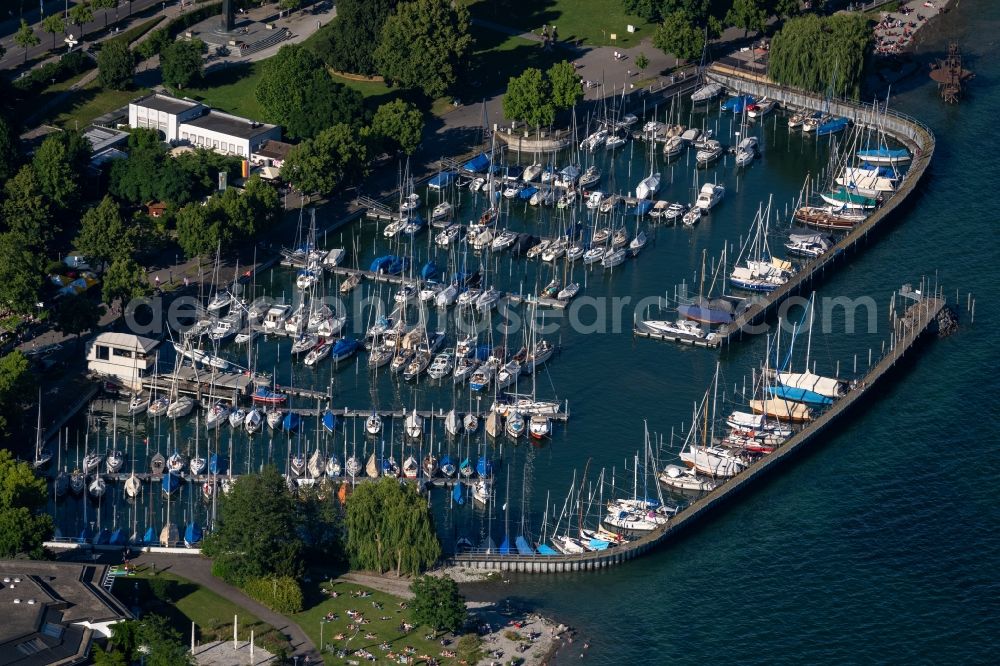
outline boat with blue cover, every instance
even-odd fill
[[[265,386],[260,386],[255,391],[252,397],[253,402],[269,404],[277,404],[284,403],[288,398],[287,394],[277,392]]]
[[[721,109],[725,111],[730,111],[735,114],[743,113],[744,109],[749,105],[755,103],[755,98],[750,95],[739,95],[726,99],[721,105]]]
[[[215,475],[224,474],[228,469],[228,461],[226,457],[217,453],[210,454],[209,463],[209,473]]]
[[[808,389],[782,385],[768,387],[768,391],[774,397],[815,406],[825,406],[833,404],[833,399]]]
[[[297,413],[290,411],[282,418],[281,425],[282,430],[290,432],[298,428],[301,422],[301,419]]]
[[[345,360],[353,355],[358,351],[360,344],[355,338],[342,338],[335,343],[330,353],[331,359],[336,363]]]
[[[476,472],[480,477],[485,478],[492,476],[493,472],[493,465],[489,458],[483,456],[477,461],[476,468]]]
[[[192,521],[187,524],[185,531],[184,542],[186,547],[192,548],[201,542],[203,536],[203,532],[201,527],[196,521]]]
[[[322,422],[324,429],[328,432],[334,432],[338,422],[335,414],[329,408],[324,411],[322,418]]]
[[[169,472],[162,477],[161,484],[161,489],[165,495],[172,495],[179,490],[181,483],[181,477],[176,472]]]
[[[850,120],[842,117],[831,117],[822,121],[816,128],[815,132],[817,136],[832,134],[842,131],[850,125]]]
[[[874,149],[865,149],[859,150],[856,154],[859,159],[872,164],[877,164],[898,165],[907,163],[912,159],[909,151],[904,148],[893,149],[884,146]]]

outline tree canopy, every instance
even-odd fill
[[[40,40],[34,33],[33,28],[23,19],[21,19],[19,28],[14,36],[14,43],[24,48],[24,61],[27,62],[27,53],[28,49],[39,44]]]
[[[116,300],[121,299],[123,304],[133,299],[143,297],[149,294],[151,290],[145,271],[141,265],[132,257],[120,257],[112,262],[103,278],[102,291],[102,297],[105,303],[111,304]]]
[[[125,90],[131,87],[135,63],[135,56],[126,44],[122,40],[113,39],[104,41],[98,54],[99,82],[105,87],[117,90]]]
[[[170,625],[165,617],[157,615],[149,615],[140,620],[125,620],[111,625],[111,636],[108,649],[95,655],[95,664],[107,666],[130,663],[141,662],[147,666],[188,666],[195,663],[179,632]]]
[[[399,3],[395,13],[385,20],[374,55],[374,59],[378,69],[388,82],[399,86],[419,89],[430,97],[441,97],[454,85],[464,65],[473,41],[469,33],[470,17],[464,5],[444,0],[416,0]]]
[[[65,131],[52,134],[44,140],[32,159],[32,164],[42,192],[56,208],[65,211],[75,208],[79,200],[80,192],[80,181],[90,157],[90,143],[77,131]]]
[[[373,56],[384,23],[400,0],[340,0],[337,4],[337,16],[317,33],[313,47],[321,59],[334,69],[341,71],[371,76],[378,73]]]
[[[693,23],[688,13],[682,10],[678,10],[666,15],[661,25],[656,28],[653,37],[653,45],[666,53],[672,54],[679,59],[692,60],[700,57],[705,45],[705,31]]]
[[[552,103],[556,109],[570,109],[584,96],[580,78],[573,64],[564,60],[552,65],[546,73],[551,87]]]
[[[204,43],[198,39],[177,41],[164,48],[161,54],[161,70],[164,82],[178,89],[183,89],[202,80],[203,76],[203,54],[206,48]]]
[[[56,36],[65,32],[66,26],[64,19],[61,13],[55,13],[44,18],[41,23],[42,29],[47,32],[53,35],[52,46],[54,49],[56,45]]]
[[[127,225],[124,221],[117,203],[110,196],[106,195],[98,205],[90,209],[83,215],[80,231],[75,240],[76,249],[101,271],[103,266],[117,259],[130,257],[135,248],[137,230],[134,225]]]
[[[214,559],[213,572],[228,582],[241,586],[250,580],[270,576],[286,576],[297,579],[301,576],[304,544],[296,528],[300,519],[294,499],[281,474],[272,466],[267,466],[261,473],[241,475],[229,493],[220,497],[218,519],[215,530],[207,536],[203,545],[203,552]]]
[[[40,292],[45,273],[44,256],[22,232],[10,231],[0,234],[0,256],[4,257],[0,265],[0,303],[7,311],[23,315],[37,313],[36,305],[40,299]]]
[[[408,155],[412,155],[419,145],[424,125],[423,115],[417,107],[411,103],[396,99],[381,105],[377,110],[369,127],[370,134],[395,149],[400,150]]]
[[[16,172],[17,164],[19,159],[18,144],[18,139],[10,121],[2,115],[0,115],[0,181],[6,182]]]
[[[507,90],[502,99],[502,106],[505,117],[511,120],[520,120],[533,127],[538,126],[547,126],[554,122],[555,116],[555,108],[552,102],[551,84],[541,70],[534,68],[527,68],[519,76],[511,77],[508,83]]]
[[[808,15],[788,20],[772,40],[769,63],[769,75],[777,82],[815,92],[829,93],[835,96],[848,95],[855,98],[859,97],[864,66],[871,44],[871,37],[867,18],[857,14],[837,14],[827,17]]]
[[[439,631],[458,632],[464,624],[467,616],[464,597],[460,594],[457,583],[448,576],[432,576],[424,575],[414,580],[410,587],[414,595],[412,610],[415,622],[429,626]]]
[[[398,575],[406,574],[415,575],[433,565],[441,555],[441,549],[426,501],[412,484],[401,483],[395,479],[385,477],[376,482],[358,485],[348,499],[346,520],[347,536],[347,550],[352,567],[374,570],[380,573],[392,570]]]
[[[36,475],[28,462],[14,460],[10,451],[0,448],[0,558],[10,559],[19,556],[26,556],[37,559],[43,555],[42,543],[53,533],[52,517],[43,512],[46,501],[46,482]]]
[[[289,153],[282,167],[282,177],[303,193],[326,195],[343,185],[367,174],[367,149],[354,129],[348,125],[341,123],[320,132],[314,139],[307,140],[294,147]]]
[[[8,437],[13,429],[21,420],[24,413],[24,406],[36,400],[34,377],[31,373],[27,358],[17,350],[0,357],[0,436]]]
[[[103,307],[96,303],[84,294],[71,294],[59,300],[55,315],[55,325],[56,329],[69,335],[79,336],[83,333],[96,327],[105,311]]]
[[[262,107],[269,121],[283,125],[288,135],[298,138],[315,137],[320,131],[340,122],[354,124],[363,117],[363,105],[360,93],[333,80],[329,75],[319,57],[307,47],[294,44],[282,47],[276,55],[262,62],[262,74],[255,90],[255,97]]]
[[[195,202],[189,203],[179,210],[176,217],[178,242],[188,258],[213,252],[219,246],[228,247],[234,240],[252,238],[279,219],[280,201],[276,191],[260,180],[259,176],[252,176],[243,191],[236,188],[229,188],[220,194],[213,195],[206,205]]]

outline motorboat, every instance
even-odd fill
[[[695,322],[681,319],[676,321],[664,320],[645,320],[639,323],[640,328],[657,335],[670,336],[674,336],[678,335],[698,339],[703,339],[707,336],[705,330]]]
[[[521,176],[522,181],[526,183],[532,182],[539,178],[543,170],[543,166],[539,163],[533,163],[533,164],[525,168]]]
[[[771,112],[776,107],[776,101],[765,97],[759,101],[753,103],[747,106],[746,109],[747,116],[752,119],[756,119],[761,118]]]
[[[848,190],[864,196],[875,197],[882,193],[888,193],[896,191],[899,181],[899,177],[893,167],[883,166],[863,166],[859,167],[845,167],[840,176],[835,179],[837,183],[848,188]]]
[[[512,439],[517,439],[524,435],[526,428],[526,421],[523,415],[518,412],[512,412],[507,415],[504,428],[507,435]]]
[[[598,183],[602,176],[600,169],[595,165],[590,165],[579,177],[578,182],[579,188],[588,188]]]
[[[300,335],[294,341],[291,347],[290,352],[294,357],[308,352],[317,346],[319,339],[317,333],[307,332]]]
[[[674,222],[678,219],[683,217],[689,210],[689,207],[680,203],[670,203],[666,210],[662,213],[661,218],[667,221]]]
[[[706,165],[711,163],[718,159],[723,154],[723,148],[720,142],[714,139],[708,139],[701,144],[696,153],[696,160],[699,165]]]
[[[856,210],[872,210],[879,204],[876,198],[868,197],[851,190],[846,186],[841,185],[829,192],[821,192],[820,195],[825,202],[835,207],[844,207]]]
[[[456,361],[452,375],[454,384],[459,384],[469,379],[475,372],[479,366],[479,362],[475,358],[469,357],[459,357]]]
[[[702,186],[694,206],[704,211],[709,210],[721,201],[725,194],[725,188],[722,184],[706,183]]]
[[[326,254],[323,259],[323,266],[327,268],[333,268],[339,266],[347,254],[345,248],[331,248]]]
[[[284,324],[291,312],[291,305],[282,303],[276,303],[266,310],[262,323],[262,327],[267,331],[276,331],[283,328]]]
[[[451,219],[453,212],[453,207],[451,203],[447,202],[441,202],[434,207],[431,216],[431,223],[435,226],[441,226],[442,223],[446,223]]]
[[[738,144],[736,149],[735,160],[737,166],[742,167],[746,166],[753,162],[757,155],[758,141],[756,137],[744,137]]]
[[[772,257],[770,261],[759,260],[761,261],[748,260],[744,266],[735,266],[730,276],[730,283],[737,288],[757,292],[768,293],[773,291],[787,282],[791,274],[791,265],[786,261]]]
[[[427,369],[428,376],[433,379],[439,380],[446,376],[451,374],[454,368],[454,349],[447,349],[437,355]]]
[[[695,471],[676,465],[667,465],[658,477],[661,482],[670,487],[682,490],[701,491],[707,492],[716,488],[717,484],[712,480],[699,477]]]
[[[501,251],[509,248],[517,241],[518,233],[510,230],[505,230],[498,235],[495,236],[491,243],[491,250],[495,252]]]
[[[462,228],[460,224],[450,224],[435,235],[434,241],[437,246],[446,248],[455,243],[461,232]]]
[[[569,301],[578,294],[581,287],[579,283],[574,282],[568,284],[557,293],[556,296],[557,300],[564,301]]]
[[[604,193],[598,190],[596,190],[591,192],[587,198],[585,205],[589,209],[595,209],[599,207],[601,202],[604,197]]]
[[[703,208],[696,206],[692,206],[682,218],[682,222],[684,226],[692,227],[700,221],[703,215]]]
[[[810,258],[814,258],[820,256],[829,250],[832,245],[831,239],[827,235],[816,233],[810,234],[790,234],[785,246],[790,254]]]
[[[539,414],[531,415],[529,422],[529,434],[534,439],[543,439],[549,436],[551,429],[551,421],[547,415]]]

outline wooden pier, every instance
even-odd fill
[[[171,373],[158,375],[157,377],[143,377],[142,382],[145,389],[152,391],[154,386],[159,394],[167,394],[173,386],[175,377],[178,392],[194,396],[198,399],[207,401],[218,400],[232,400],[233,398],[249,394],[253,385],[253,379],[249,374],[243,373],[199,371],[189,366],[184,366]]]
[[[708,517],[712,510],[719,509],[741,492],[791,460],[795,454],[815,449],[845,414],[852,410],[876,402],[881,393],[874,388],[918,347],[918,342],[932,327],[946,303],[942,293],[932,297],[925,297],[909,308],[896,322],[888,352],[832,406],[778,447],[776,451],[763,457],[739,474],[681,509],[668,523],[633,541],[601,551],[570,555],[500,555],[494,552],[465,552],[450,556],[449,564],[483,570],[547,573],[593,571],[626,562],[667,543],[685,529]]]
[[[874,232],[881,231],[910,198],[924,177],[935,149],[935,137],[929,128],[916,119],[890,111],[879,117],[879,129],[889,134],[907,146],[913,154],[911,165],[899,189],[863,222],[855,226],[824,254],[807,262],[782,286],[757,301],[739,315],[733,322],[718,329],[715,338],[702,345],[709,348],[720,348],[751,334],[750,330],[769,316],[789,297],[807,294],[843,261],[866,244]],[[734,92],[773,99],[785,106],[825,112],[850,119],[857,125],[868,126],[872,123],[871,109],[847,101],[829,101],[817,95],[775,84],[763,76],[756,76],[728,68],[711,68],[707,76]],[[641,336],[683,342],[672,337]]]

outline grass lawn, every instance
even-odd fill
[[[131,100],[146,93],[147,89],[136,89],[125,91],[120,91],[104,89],[96,78],[82,88],[72,93],[64,102],[49,110],[48,115],[53,123],[66,129],[83,128],[95,118],[103,114],[127,105]]]
[[[464,103],[472,103],[499,90],[505,90],[509,78],[518,75],[526,68],[533,67],[545,70],[554,63],[566,59],[572,59],[572,53],[558,50],[552,51],[544,50],[539,43],[474,25],[470,31],[475,40],[468,73],[464,82],[460,83],[457,95]]]
[[[207,74],[202,84],[198,86],[175,91],[176,94],[197,100],[222,111],[248,118],[262,120],[264,115],[255,97],[255,89],[261,75],[261,69],[257,63],[243,63],[213,70]]]
[[[418,627],[408,633],[401,631],[401,622],[411,622],[410,610],[399,607],[401,599],[384,593],[346,582],[322,583],[323,600],[311,608],[291,617],[319,648],[322,624],[323,642],[329,648],[324,654],[325,664],[340,664],[346,662],[336,656],[336,650],[343,649],[354,651],[364,649],[376,656],[382,664],[389,652],[402,655],[407,646],[414,648],[414,656],[427,655],[436,658],[443,664],[457,663],[456,659],[440,658],[440,653],[446,649],[454,650],[454,643],[445,648],[438,642],[424,638],[432,632],[426,627]],[[348,616],[347,610],[359,611],[368,624],[357,626],[358,621]],[[352,593],[362,590],[372,595],[364,598],[353,597]],[[337,591],[339,595],[336,599],[328,595],[325,591]],[[380,646],[387,642],[391,650],[383,650]],[[334,619],[325,622],[328,613],[333,613]],[[347,659],[362,660],[356,655],[350,654]],[[353,630],[347,625],[356,625]],[[422,661],[416,658],[415,663]]]
[[[503,3],[493,3],[488,0],[469,0],[468,5],[473,17],[487,20],[540,35],[543,25],[556,26],[558,40],[574,40],[583,39],[585,44],[596,46],[617,46],[628,48],[638,45],[642,38],[651,36],[655,26],[638,17],[625,12],[619,0],[513,0]],[[627,33],[628,24],[635,26],[636,33]],[[610,34],[616,34],[617,40],[611,41]]]
[[[202,643],[214,640],[231,638],[233,618],[236,614],[239,619],[238,634],[241,640],[248,640],[252,629],[255,635],[255,642],[268,649],[267,643],[269,639],[278,639],[273,628],[242,608],[221,597],[213,592],[169,571],[162,571],[154,574],[147,568],[142,568],[137,574],[116,580],[113,591],[128,607],[135,605],[136,599],[143,612],[164,615],[185,639],[189,640],[192,621],[196,624],[197,640]],[[282,636],[279,643],[288,644]]]

